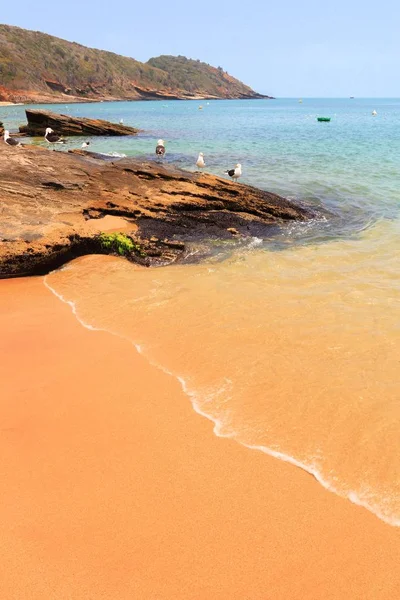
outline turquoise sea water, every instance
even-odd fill
[[[241,181],[296,199],[315,204],[321,203],[338,217],[323,228],[301,233],[300,237],[328,236],[360,229],[382,217],[393,218],[398,214],[400,195],[400,99],[303,99],[302,104],[296,99],[227,101],[112,102],[82,104],[36,106],[72,115],[99,118],[134,126],[144,130],[138,137],[106,138],[70,138],[65,149],[79,147],[82,141],[90,140],[92,151],[140,156],[153,159],[157,138],[165,139],[167,151],[165,161],[187,169],[193,169],[199,150],[205,154],[206,170],[218,174],[238,162],[242,163],[243,176]],[[0,107],[0,118],[11,131],[25,121],[24,106]],[[317,123],[317,116],[331,116],[331,123]],[[372,116],[372,110],[377,110],[377,116]]]
[[[291,224],[264,245],[257,239],[221,257],[197,264],[174,265],[160,269],[139,269],[122,260],[95,256],[78,260],[47,276],[44,282],[58,297],[68,302],[81,323],[129,339],[149,360],[180,380],[196,411],[214,421],[214,433],[289,462],[311,473],[324,487],[369,510],[391,525],[400,526],[400,319],[400,216],[400,100],[384,99],[289,99],[269,101],[215,101],[189,102],[127,102],[52,106],[53,111],[117,121],[145,130],[136,138],[69,138],[66,150],[90,139],[91,150],[153,159],[157,138],[166,140],[166,162],[194,171],[198,152],[203,150],[208,171],[219,174],[237,162],[242,162],[242,181],[330,211],[333,215],[303,224]],[[11,130],[24,120],[24,107],[0,107],[0,118]],[[331,123],[317,123],[317,116],[331,116]]]

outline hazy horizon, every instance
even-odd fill
[[[126,0],[121,1],[117,12],[89,0],[85,3],[71,0],[66,11],[48,0],[38,0],[33,11],[27,0],[20,0],[19,4],[9,4],[3,7],[1,19],[6,24],[42,32],[90,47],[113,52],[134,58],[142,62],[161,54],[182,55],[220,67],[261,93],[281,98],[400,98],[400,81],[392,75],[397,71],[400,47],[396,24],[400,15],[400,7],[383,0],[377,10],[358,0],[350,5],[343,0],[338,0],[334,6],[320,7],[316,0],[307,0],[300,5],[291,1],[277,6],[267,6],[258,0],[253,0],[243,8],[238,1],[216,3],[206,0],[199,4],[188,5],[181,0],[177,0],[167,5],[157,5],[157,14],[153,14],[154,6],[147,5],[137,10]]]

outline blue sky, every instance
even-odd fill
[[[222,67],[258,91],[282,97],[400,97],[399,65],[400,61],[400,2],[379,1],[341,0],[321,2],[321,0],[283,0],[272,3],[259,0],[213,0],[191,1],[175,0],[155,0],[148,2],[121,0],[116,3],[84,0],[59,3],[54,0],[37,0],[33,4],[27,0],[2,3],[0,22],[48,33],[89,46],[109,50],[145,61],[160,54],[180,54]]]

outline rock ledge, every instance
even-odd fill
[[[103,231],[123,231],[134,243],[136,250],[128,258],[145,265],[162,265],[184,256],[186,242],[190,240],[220,239],[254,235],[268,237],[273,227],[288,221],[308,219],[314,215],[307,209],[296,205],[276,195],[248,186],[235,183],[213,175],[187,172],[154,162],[145,162],[135,159],[125,159],[114,162],[101,161],[81,152],[73,153],[57,152],[28,144],[15,148],[0,144],[0,193],[1,209],[0,232],[0,278],[44,273],[77,256],[90,253],[110,253],[99,243],[99,233]]]

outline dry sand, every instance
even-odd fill
[[[238,600],[364,600],[393,599],[400,596],[400,532],[365,510],[324,490],[311,476],[287,464],[214,435],[211,423],[195,413],[177,381],[149,365],[129,343],[105,333],[86,330],[76,321],[69,307],[56,299],[39,278],[0,282],[1,475],[3,484],[0,505],[0,599],[5,600],[192,600],[203,599]]]

